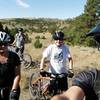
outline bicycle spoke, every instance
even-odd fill
[[[38,100],[39,96],[38,89],[38,83],[36,84],[31,83],[33,82],[35,78],[35,74],[33,73],[30,78],[29,83],[29,89],[31,96],[34,100]]]
[[[51,81],[46,79],[41,79],[41,77],[40,77],[35,73],[33,73],[30,78],[29,83],[29,90],[33,100],[49,100],[50,99],[50,95],[47,93],[49,93],[47,89],[48,83],[48,81]]]

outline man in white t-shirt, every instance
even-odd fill
[[[40,70],[43,70],[44,63],[46,58],[48,58],[50,62],[49,68],[49,72],[55,74],[59,74],[66,73],[70,70],[73,74],[72,69],[73,71],[73,61],[70,53],[69,48],[68,46],[64,44],[64,33],[62,32],[56,32],[52,34],[54,40],[54,44],[51,44],[44,50],[42,60],[41,58]],[[65,90],[64,91],[68,89],[68,86],[67,77],[63,77],[60,81],[59,79],[59,88],[61,88],[61,90]],[[68,62],[69,60],[69,64]]]

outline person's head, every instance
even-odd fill
[[[18,31],[19,33],[23,33],[23,28],[19,28]]]
[[[6,33],[1,31],[0,32],[0,53],[4,53],[7,49],[7,47],[11,40],[10,36]]]
[[[64,37],[64,33],[62,32],[56,32],[52,34],[52,37],[55,41],[55,43],[58,47],[62,45],[63,43]]]

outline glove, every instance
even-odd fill
[[[41,76],[44,77],[50,77],[52,75],[50,73],[44,70],[41,70],[40,73]]]
[[[68,73],[68,77],[71,78],[75,75],[74,74],[73,71],[69,70]]]
[[[45,70],[41,70],[40,73],[41,76],[44,77],[46,76],[46,71]]]
[[[18,100],[19,97],[17,91],[16,90],[12,90],[10,93],[9,98],[9,100]]]

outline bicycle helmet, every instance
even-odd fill
[[[55,32],[55,34],[54,32],[52,36],[54,40],[63,40],[64,38],[64,33],[62,32]]]
[[[11,38],[10,37],[7,33],[0,31],[0,43],[6,43],[7,44],[11,42]]]
[[[17,30],[23,32],[23,28],[20,28]]]

